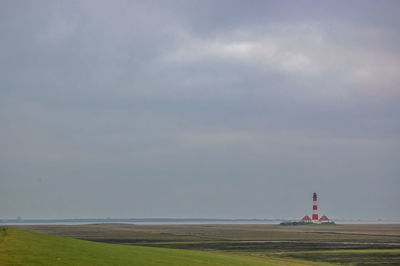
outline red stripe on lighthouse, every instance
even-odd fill
[[[317,210],[317,208],[318,210],[317,205],[313,205],[313,210]]]

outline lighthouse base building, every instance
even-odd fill
[[[307,216],[304,216],[301,220],[302,223],[311,224],[312,222],[311,218],[310,217],[306,215]]]

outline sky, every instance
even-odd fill
[[[320,214],[342,219],[400,219],[400,28],[400,1],[343,1],[199,1],[101,1],[22,1],[0,0],[0,218],[94,218],[98,217],[125,218],[162,217],[185,218],[274,218],[295,219],[311,214],[313,192],[318,192]]]

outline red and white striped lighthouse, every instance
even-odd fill
[[[313,204],[312,221],[313,223],[317,223],[319,221],[318,218],[318,212],[317,199],[317,195],[314,191],[313,196]]]

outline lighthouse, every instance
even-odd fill
[[[318,223],[319,219],[318,218],[318,212],[317,199],[317,195],[314,191],[313,196],[313,205],[312,218],[312,222],[314,223]]]
[[[318,213],[317,197],[317,193],[315,191],[313,194],[313,201],[312,214],[311,218],[307,215],[303,217],[300,221],[291,221],[283,222],[279,225],[289,226],[294,225],[298,225],[317,224],[335,224],[335,222],[329,219],[326,215],[322,215],[320,219]]]

